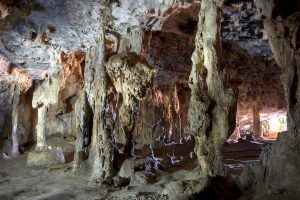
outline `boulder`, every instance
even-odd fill
[[[27,164],[25,165],[30,166],[50,166],[59,164],[63,164],[65,161],[64,155],[62,149],[59,147],[51,148],[53,147],[49,147],[47,148],[39,150],[36,150],[32,152],[28,153]]]

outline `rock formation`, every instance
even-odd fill
[[[121,106],[119,115],[120,119],[121,126],[123,131],[126,136],[126,143],[124,149],[124,153],[130,154],[134,150],[134,146],[133,131],[136,121],[138,101],[142,99],[146,94],[147,87],[149,87],[153,77],[154,72],[145,65],[139,62],[139,56],[134,53],[121,53],[123,54],[113,56],[109,58],[106,69],[110,78],[112,80],[117,92],[121,94],[123,101]]]
[[[195,145],[194,150],[198,158],[202,174],[211,176],[224,174],[221,155],[221,146],[233,131],[234,125],[236,102],[233,91],[225,87],[225,76],[223,71],[224,67],[222,64],[222,55],[220,35],[220,26],[222,1],[202,1],[201,8],[199,15],[198,29],[196,37],[196,48],[192,57],[193,65],[190,77],[191,99],[189,107],[189,115],[188,117],[189,123],[187,132],[195,136]]]

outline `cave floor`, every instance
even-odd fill
[[[73,174],[69,173],[70,169],[71,163],[49,167],[26,167],[26,163],[27,155],[25,154],[16,158],[8,160],[0,159],[0,200],[46,200],[53,200],[76,199],[80,200],[84,199],[89,200],[111,200],[128,199],[132,200],[141,199],[150,199],[159,200],[170,199],[165,195],[161,195],[159,191],[162,189],[160,184],[156,185],[145,185],[133,187],[134,186],[116,187],[100,186],[90,181],[87,177],[78,175],[74,176]],[[165,174],[159,179],[160,183],[165,184],[171,180],[178,178],[186,177],[186,172],[180,172],[175,175],[169,174]],[[192,175],[195,172],[191,172]]]
[[[252,141],[248,141],[241,139],[236,143],[228,144],[229,143],[224,143],[222,150],[223,158],[223,162],[229,174],[236,175],[240,175],[246,165],[252,162],[258,162],[259,158],[259,156],[263,148],[269,145],[272,145],[274,141],[258,141],[260,142]]]
[[[17,199],[21,200],[30,199],[99,199],[105,199],[108,190],[104,188],[96,188],[89,185],[86,178],[79,176],[73,176],[66,173],[65,172],[68,167],[68,164],[48,168],[32,167],[26,167],[26,161],[27,155],[25,154],[17,158],[9,160],[0,160],[0,199]]]
[[[27,154],[26,153],[17,158],[9,160],[0,159],[0,199],[10,199],[23,200],[32,199],[36,200],[47,199],[92,199],[96,200],[107,199],[140,199],[138,198],[127,198],[130,196],[147,196],[147,191],[152,195],[149,199],[168,199],[164,196],[158,196],[160,195],[154,192],[162,188],[151,185],[152,186],[135,187],[129,186],[121,188],[100,186],[91,184],[88,178],[79,175],[75,176],[69,173],[71,163],[49,167],[26,167],[26,162]],[[223,148],[224,162],[225,165],[230,174],[235,175],[239,175],[245,165],[251,161],[256,161],[263,146],[269,145],[271,143],[259,143],[244,141],[239,141],[238,143],[232,144],[224,144]],[[193,170],[188,170],[181,172],[169,173],[162,175],[160,179],[166,179],[162,182],[165,183],[171,180],[178,179],[184,174],[186,176],[187,172],[192,174],[188,176],[193,176]],[[221,183],[225,180],[216,180]],[[114,197],[113,194],[117,194],[118,197]]]

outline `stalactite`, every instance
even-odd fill
[[[121,127],[126,137],[126,142],[124,148],[124,154],[130,155],[131,154],[134,147],[134,143],[133,132],[135,126],[137,113],[137,109],[138,103],[134,98],[133,96],[129,95],[128,94],[129,97],[122,98],[124,98],[126,103],[124,103],[121,105],[120,112],[120,116],[122,116],[120,119]]]

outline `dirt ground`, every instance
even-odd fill
[[[109,191],[105,188],[101,188],[90,185],[89,181],[86,177],[76,176],[66,173],[69,164],[56,166],[49,168],[26,167],[26,159],[27,155],[25,154],[17,158],[9,160],[0,159],[0,199],[2,200],[10,199],[23,200],[32,199],[36,200],[43,199],[91,199],[95,200],[105,199]]]
[[[89,179],[89,177],[77,175],[73,175],[70,171],[72,163],[65,164],[49,167],[26,167],[27,152],[17,158],[5,160],[1,157],[0,162],[0,200],[35,200],[80,199],[93,200],[120,199],[129,199],[133,200],[138,199],[175,199],[162,194],[162,191],[166,190],[168,184],[172,181],[177,184],[180,180],[184,180],[188,182],[192,179],[196,179],[198,175],[196,170],[187,169],[178,171],[175,166],[163,172],[156,178],[155,183],[133,186],[118,187],[112,186],[101,186],[93,184]],[[240,174],[245,164],[257,160],[261,150],[266,144],[244,141],[240,141],[235,144],[225,144],[223,148],[224,163],[229,173],[235,176]],[[211,195],[215,195],[215,192],[211,193],[207,193],[207,191],[216,191],[215,186],[221,190],[227,190],[228,185],[234,188],[234,184],[222,179],[215,179],[208,185],[213,185],[206,191],[204,199],[210,199]],[[143,181],[143,172],[139,172],[137,178]],[[239,191],[235,187],[233,191]],[[194,159],[189,162],[194,163]],[[200,180],[197,184],[201,184]],[[229,194],[229,200],[231,194]]]

